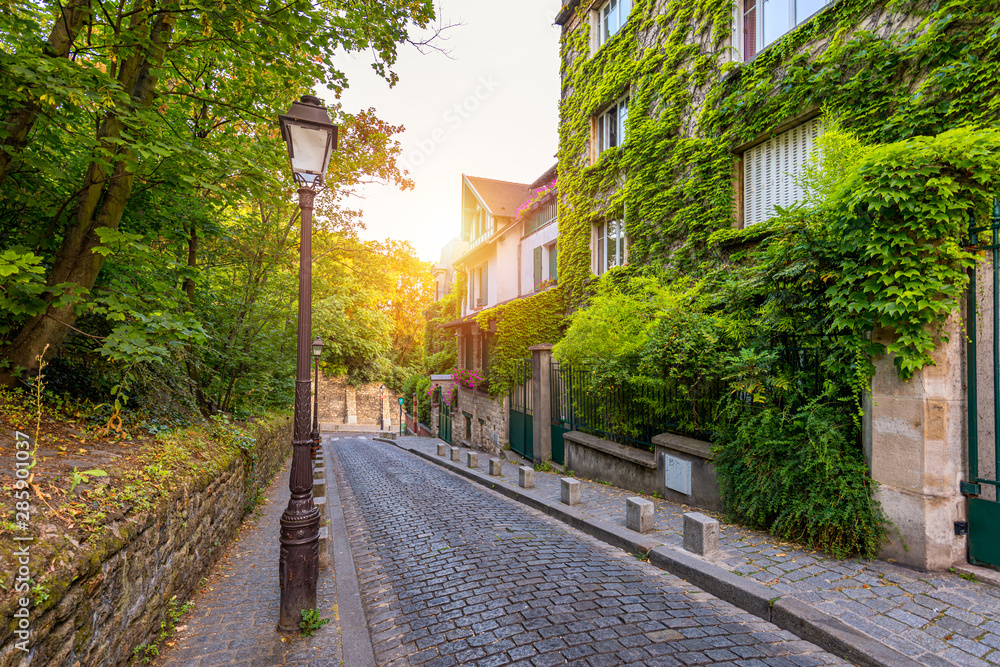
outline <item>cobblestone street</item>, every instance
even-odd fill
[[[840,659],[617,549],[575,531],[553,519],[445,471],[391,445],[360,438],[333,438],[326,443],[339,487],[378,665],[491,666],[507,665],[671,665],[694,664],[795,665],[844,664]]]

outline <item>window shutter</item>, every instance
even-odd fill
[[[597,229],[597,238],[596,242],[597,246],[596,252],[597,256],[597,260],[596,275],[602,275],[605,270],[605,224],[600,224]]]
[[[817,118],[799,125],[748,150],[744,156],[744,225],[748,226],[762,222],[774,216],[774,205],[787,207],[802,200],[805,194],[795,180],[809,158],[817,137],[822,130],[821,120]]]
[[[536,246],[533,251],[533,260],[534,264],[533,275],[533,290],[542,279],[542,246]]]
[[[549,247],[549,277],[555,281],[557,278],[557,246],[554,244]]]
[[[481,299],[484,306],[488,303],[488,264],[484,264],[480,269],[481,273]]]

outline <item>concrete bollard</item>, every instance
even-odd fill
[[[329,530],[327,526],[322,526],[319,531],[318,552],[318,561],[319,569],[323,570],[328,568],[330,564],[329,535]]]
[[[519,469],[519,479],[518,483],[521,488],[534,488],[534,469],[529,466],[521,466]]]
[[[651,501],[638,497],[630,497],[626,499],[626,527],[631,530],[641,533],[646,533],[653,529],[654,523],[654,516],[655,506]]]
[[[720,528],[718,521],[704,514],[697,512],[683,514],[683,542],[685,550],[703,556],[710,556],[718,551]]]
[[[325,483],[325,478],[314,478],[313,483],[313,491],[314,497],[326,496]]]
[[[460,448],[452,446],[451,449],[451,460],[454,462],[459,462],[460,458]]]
[[[474,452],[467,452],[467,468],[478,468],[478,453]]]
[[[447,445],[443,443],[439,443],[437,446],[437,455],[441,457],[446,456],[447,450]]]
[[[492,476],[498,476],[502,475],[502,460],[495,458],[490,458],[489,461],[489,474]]]
[[[581,483],[575,479],[569,478],[561,478],[561,502],[568,505],[578,505],[581,501]]]

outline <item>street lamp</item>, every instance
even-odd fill
[[[312,439],[311,458],[315,461],[320,443],[320,430],[318,420],[318,405],[319,373],[318,364],[323,351],[323,341],[318,335],[313,341],[311,346],[315,364],[314,399]]]
[[[380,427],[383,432],[385,431],[385,407],[384,398],[385,386],[383,383],[380,387]]]
[[[279,580],[281,591],[279,630],[286,632],[300,631],[301,611],[315,609],[318,572],[318,546],[320,514],[313,501],[312,487],[313,475],[310,453],[311,442],[309,430],[310,354],[312,259],[312,213],[316,190],[322,186],[332,151],[336,148],[337,128],[331,121],[327,111],[318,98],[307,94],[292,104],[288,114],[279,116],[282,137],[286,143],[292,170],[298,189],[301,225],[298,307],[297,357],[292,464],[289,481],[290,497],[288,505],[280,519]]]

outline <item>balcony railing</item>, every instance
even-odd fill
[[[495,233],[495,222],[489,222],[481,233],[470,242],[470,249],[474,248],[486,241]]]

